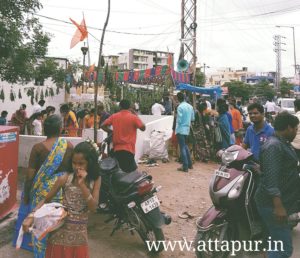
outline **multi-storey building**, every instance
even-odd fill
[[[107,66],[114,69],[118,69],[119,67],[118,68],[119,60],[119,56],[117,55],[111,55],[107,56],[104,56],[104,57],[105,64],[109,65]]]
[[[126,70],[142,70],[159,66],[167,65],[169,56],[171,56],[172,62],[173,64],[173,58],[174,54],[169,52],[159,51],[153,51],[137,49],[130,49],[128,53],[120,53],[119,56],[118,65],[119,69]]]
[[[211,85],[224,85],[224,83],[234,81],[239,81],[246,82],[249,77],[255,76],[255,73],[253,72],[249,72],[247,67],[244,67],[240,70],[234,70],[230,68],[226,68],[217,70],[217,72],[208,76],[207,75],[208,84]]]

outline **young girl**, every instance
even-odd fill
[[[23,228],[26,233],[33,222],[34,211],[41,207],[44,203],[51,202],[51,200],[62,187],[63,191],[63,205],[68,209],[68,215],[63,226],[57,230],[51,233],[47,241],[46,258],[73,258],[78,257],[85,258],[89,257],[88,251],[87,234],[88,210],[92,211],[96,211],[99,197],[100,181],[99,172],[98,157],[97,152],[91,143],[87,142],[83,142],[75,146],[72,157],[72,173],[66,173],[58,178],[52,189],[44,200],[39,203],[31,214],[27,217],[23,223]]]

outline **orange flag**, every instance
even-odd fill
[[[71,22],[77,27],[77,29],[71,41],[70,48],[72,48],[81,41],[83,41],[86,37],[87,39],[88,33],[84,18],[83,19],[80,25],[70,18]]]
[[[173,61],[172,54],[169,53],[168,55],[167,64],[170,68],[171,67],[173,66]]]
[[[95,64],[94,64],[89,67],[89,71],[90,73],[94,72],[95,66]]]

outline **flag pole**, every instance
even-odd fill
[[[94,103],[95,107],[94,116],[94,142],[97,142],[97,118],[96,120],[98,108],[97,106],[98,90],[98,83],[99,85],[98,77],[101,70],[102,51],[104,39],[106,28],[108,24],[110,13],[110,5],[111,1],[109,0],[108,1],[108,3],[107,16],[103,27],[101,39],[99,48],[98,65],[97,69],[96,82],[94,86]]]
[[[90,54],[89,38],[89,33],[88,31],[86,39],[88,51],[88,66],[90,70],[91,63]],[[91,84],[91,73],[90,75],[89,71],[88,69],[88,81],[89,85],[88,85],[90,88]],[[84,11],[83,13],[82,11],[84,22],[85,20]],[[85,25],[86,27],[86,22]]]
[[[88,34],[90,33],[88,33],[86,38],[88,50],[88,64],[89,68],[91,64],[90,61],[90,50],[89,43],[89,39]],[[84,22],[85,20],[84,11],[83,13],[82,11]],[[85,25],[86,27],[86,22]]]

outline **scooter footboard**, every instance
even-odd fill
[[[204,215],[197,220],[197,225],[198,229],[204,231],[208,230],[212,227],[217,225],[223,222],[226,215],[226,211],[216,209],[216,207],[215,206],[211,206]]]

